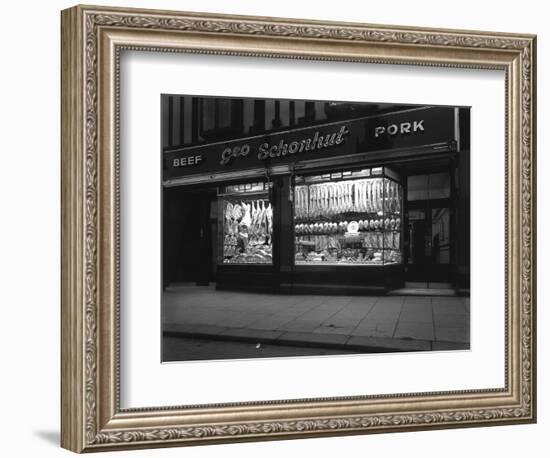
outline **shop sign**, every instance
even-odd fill
[[[383,135],[395,136],[396,135],[404,135],[413,134],[419,132],[424,132],[424,119],[419,120],[411,122],[402,122],[398,124],[391,124],[387,126],[376,126],[374,129],[374,136],[377,138]]]
[[[308,160],[380,151],[389,151],[394,149],[411,150],[420,146],[448,144],[454,140],[454,109],[450,107],[427,107],[420,109],[414,109],[383,115],[330,123],[269,134],[183,148],[177,150],[167,151],[163,154],[163,176],[165,180],[192,174],[223,172],[229,170],[243,170]]]
[[[332,147],[343,143],[347,134],[349,134],[349,130],[345,124],[338,131],[322,135],[318,130],[310,137],[289,141],[284,136],[277,144],[271,144],[268,142],[262,142],[252,154],[256,154],[259,160],[273,159],[304,152],[311,152]],[[253,149],[248,142],[244,144],[225,148],[221,154],[220,165],[227,165],[231,163],[232,159],[247,157]]]
[[[174,158],[172,162],[172,166],[175,167],[184,167],[197,166],[201,163],[203,159],[203,155],[192,155],[188,156],[184,156],[179,158]]]

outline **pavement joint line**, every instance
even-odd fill
[[[395,323],[394,329],[392,334],[392,338],[395,338],[396,330],[397,332],[398,325],[400,321],[401,315],[403,312],[403,310],[405,301],[403,298],[403,300],[399,314]]]
[[[320,303],[312,305],[312,307],[308,308],[301,313],[295,316],[289,321],[286,323],[285,324],[285,325],[291,323],[289,322],[294,321],[300,317],[312,311],[327,302],[329,298],[328,297],[324,299],[320,302]]]
[[[328,321],[345,308],[351,301],[351,297],[349,297],[347,301],[335,312],[323,321],[321,322],[320,326],[322,326]]]
[[[360,326],[363,321],[365,321],[372,312],[375,307],[380,299],[381,298],[376,298],[371,307],[365,315],[359,322],[354,329],[354,331]]]
[[[358,327],[359,327],[360,323],[362,323],[373,309],[377,301],[375,301],[371,304],[369,304],[370,306],[369,310],[366,313],[357,323],[352,330],[350,334],[350,338]]]

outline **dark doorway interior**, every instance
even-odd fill
[[[163,207],[163,285],[193,282],[199,285],[206,285],[215,280],[215,268],[217,223],[216,188],[212,188],[196,190],[187,190],[180,188],[166,188],[164,192]]]
[[[454,208],[452,194],[452,172],[447,168],[440,168],[421,174],[409,175],[407,182],[406,239],[407,281],[421,283],[426,287],[438,287],[452,282],[452,268],[454,260]]]

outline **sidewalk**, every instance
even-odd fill
[[[217,291],[213,287],[184,286],[167,289],[164,294],[163,328],[164,334],[220,340],[230,340],[349,349],[368,352],[385,351],[411,351],[469,349],[469,298],[457,297],[387,296],[330,296],[308,295],[274,295],[239,292]]]

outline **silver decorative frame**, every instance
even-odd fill
[[[83,6],[62,11],[62,435],[62,446],[76,452],[240,441],[286,439],[303,437],[534,422],[536,417],[536,330],[535,326],[536,282],[535,84],[536,36],[525,35],[236,16]],[[119,403],[118,306],[118,193],[119,57],[122,49],[162,52],[184,52],[339,61],[505,70],[506,76],[506,293],[506,386],[501,390],[489,390],[274,401],[251,403],[121,410]]]

